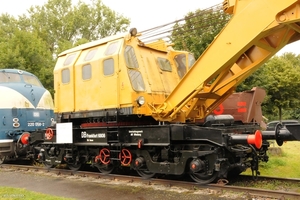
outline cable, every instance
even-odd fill
[[[197,34],[197,30],[201,30],[203,33],[205,29],[211,27],[212,25],[215,26],[219,25],[222,26],[227,23],[228,19],[226,16],[223,21],[218,21],[218,24],[215,24],[215,21],[220,19],[221,14],[224,14],[223,10],[222,3],[210,7],[203,10],[199,10],[200,12],[195,11],[190,13],[185,17],[181,19],[165,24],[139,32],[143,34],[138,38],[145,43],[146,43],[159,39],[170,40],[170,37],[172,33],[176,36],[176,34],[184,35],[185,33],[192,34]],[[190,20],[208,14],[209,15],[214,13],[219,13],[220,15],[215,15],[207,16],[198,20],[194,21],[192,25],[191,23],[191,28],[184,30],[182,30],[183,26],[187,24],[185,23],[190,23]],[[175,25],[179,25],[176,28]],[[178,31],[178,33],[175,32]]]

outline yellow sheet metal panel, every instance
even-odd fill
[[[99,56],[103,55],[105,49],[105,45],[100,45],[93,48],[84,50],[78,60],[75,64],[75,92],[74,90],[75,111],[84,111],[88,110],[92,108],[99,109],[102,105],[97,97],[98,95],[99,85],[101,85],[99,77],[101,72],[99,58]]]
[[[74,78],[74,64],[77,60],[80,55],[81,51],[79,51],[74,53],[63,56],[58,58],[58,60],[54,69],[54,85],[55,93],[54,97],[55,107],[55,112],[70,112],[74,111],[75,107],[74,102],[74,83],[75,85]]]
[[[107,108],[118,108],[120,107],[119,96],[119,92],[120,94],[118,80],[119,79],[117,71],[118,71],[119,55],[115,55],[113,56],[107,57],[102,60],[100,60],[102,67],[102,69],[100,73],[100,78],[101,82],[99,90],[100,100],[100,101],[104,106],[102,107]],[[110,62],[109,66],[110,65],[114,65],[114,70],[110,73],[105,75],[104,73],[103,75],[103,69],[105,65],[104,62]],[[127,96],[130,96],[130,93],[128,92]]]
[[[123,47],[120,51],[119,56],[118,71],[116,72],[118,77],[117,84],[118,84],[119,92],[118,96],[120,104],[120,107],[131,107],[132,105],[132,100],[133,102],[131,95],[128,95],[132,92],[134,92],[131,85],[128,75],[127,70],[128,70],[125,64],[124,55],[124,45]]]
[[[134,114],[141,115],[151,116],[153,115],[152,110],[151,108],[161,104],[164,103],[166,97],[165,94],[161,93],[140,93],[132,92],[132,99],[135,100],[133,103],[134,106],[133,109]],[[145,104],[140,106],[140,104],[139,106],[136,100],[140,97],[144,97],[145,99]]]
[[[169,94],[179,82],[179,78],[176,71],[176,67],[173,62],[170,62],[167,57],[167,53],[165,52],[157,51],[147,48],[140,48],[139,50],[141,58],[141,68],[143,68],[142,72],[144,76],[150,87],[149,92],[154,93],[164,93]]]
[[[164,40],[160,39],[156,41],[150,43],[144,44],[144,46],[160,51],[168,52],[167,51],[167,49],[169,45]]]
[[[163,92],[165,89],[163,84],[163,80],[161,78],[162,71],[159,70],[159,67],[156,61],[156,56],[154,53],[150,52],[149,53],[149,49],[143,49],[145,50],[141,50],[141,54],[145,55],[143,61],[144,66],[145,70],[145,78],[147,81],[149,85],[151,92]]]
[[[237,0],[224,0],[223,3],[223,9],[226,13],[231,14],[233,14],[234,10],[235,1]]]
[[[63,63],[65,58],[63,57],[59,57],[57,60],[55,67],[53,71],[54,77],[54,107],[55,105],[54,110],[56,113],[60,112],[60,111],[59,96],[58,97],[59,93],[60,87],[59,88],[61,77],[61,68],[63,67]]]

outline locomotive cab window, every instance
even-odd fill
[[[82,67],[82,78],[83,80],[87,80],[91,79],[92,71],[91,73],[92,68],[91,70],[91,65],[89,64],[85,65]]]
[[[23,74],[22,76],[25,82],[25,83],[40,87],[43,87],[39,80],[35,77],[33,76]]]
[[[195,62],[195,59],[193,55],[191,54],[179,54],[175,56],[175,62],[177,67],[177,71],[180,78],[181,78],[186,74],[187,70],[188,70],[192,67]]]
[[[138,62],[134,51],[133,47],[129,46],[126,46],[125,51],[125,58],[126,66],[129,68],[139,68]]]
[[[188,54],[188,68],[190,69],[193,65],[195,62],[195,58],[192,54]]]
[[[111,58],[109,59],[104,60],[103,65],[103,74],[106,76],[112,75],[114,72],[114,59]]]
[[[63,65],[65,66],[69,65],[73,62],[76,57],[76,54],[70,54],[72,55],[68,55],[66,59],[67,60],[65,60]]]
[[[145,86],[142,75],[138,70],[139,67],[135,52],[134,51],[133,47],[129,46],[126,46],[124,54],[125,58],[126,65],[129,69],[128,68],[128,73],[131,83],[132,86],[135,91],[143,91],[145,90]]]
[[[144,83],[142,76],[140,72],[136,70],[133,70],[129,69],[128,72],[129,76],[132,86],[135,91],[143,91],[145,90],[145,86]]]
[[[21,79],[19,74],[11,73],[2,72],[1,74],[0,72],[0,81],[1,83],[12,82],[21,82]]]
[[[62,83],[69,83],[70,81],[70,71],[67,67],[67,69],[63,69],[61,72]]]
[[[84,59],[84,61],[90,61],[92,58],[93,60],[93,58],[95,55],[98,49],[93,49],[89,51],[86,55]]]
[[[119,41],[115,42],[114,42],[110,44],[109,44],[105,52],[105,54],[106,56],[115,54],[118,50],[119,48]]]
[[[158,57],[157,59],[158,63],[159,66],[161,70],[166,71],[172,72],[171,64],[170,63],[168,59]]]

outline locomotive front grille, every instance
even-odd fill
[[[13,140],[5,139],[7,140],[0,140],[0,154],[3,154],[8,155],[12,153],[14,153],[13,146]]]
[[[10,146],[6,147],[0,147],[0,152],[5,151],[5,152],[9,150],[10,150]]]

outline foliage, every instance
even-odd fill
[[[55,65],[51,53],[47,47],[46,43],[34,33],[23,31],[19,29],[15,24],[17,20],[11,16],[7,15],[1,15],[0,18],[1,33],[0,34],[0,68],[12,68],[25,70],[33,73],[39,76],[42,81],[44,86],[50,89],[53,85],[52,70],[51,66]]]
[[[53,93],[53,77],[52,73],[55,65],[55,60],[58,54],[63,51],[70,48],[90,41],[95,40],[124,31],[127,29],[130,22],[128,18],[122,16],[105,6],[101,0],[92,0],[91,6],[80,1],[74,7],[71,0],[48,0],[43,6],[31,6],[27,13],[19,16],[18,19],[7,14],[0,15],[0,68],[12,68],[25,70],[37,75],[45,87]]]
[[[243,83],[238,86],[238,91],[248,90],[255,86],[263,87],[267,92],[267,96],[262,106],[263,108],[263,112],[267,118],[272,119],[299,119],[299,109],[293,109],[295,108],[299,108],[300,104],[300,98],[299,100],[300,91],[296,88],[300,88],[300,57],[292,53],[287,53],[280,56],[275,56],[267,62],[256,72],[251,76],[246,79]]]
[[[72,6],[72,0],[49,0],[44,6],[32,6],[29,10],[29,15],[21,15],[19,26],[24,30],[32,30],[37,33],[39,37],[46,41],[50,50],[53,54],[57,54],[66,49],[60,47],[59,44],[63,44],[68,41],[72,46],[80,40],[85,39],[87,41],[91,41],[112,35],[115,35],[116,33],[125,31],[128,27],[130,20],[113,11],[103,4],[101,0],[93,0],[90,6],[80,0],[76,6]],[[64,47],[69,48],[69,45],[63,45]]]
[[[185,17],[185,23],[183,24],[176,23],[173,28],[173,31],[170,38],[174,44],[174,48],[187,51],[194,53],[195,58],[198,58],[204,51],[213,40],[216,35],[221,31],[230,18],[230,16],[222,11],[220,7],[215,7],[217,8],[212,8],[204,10],[199,9],[194,12],[189,12]]]

